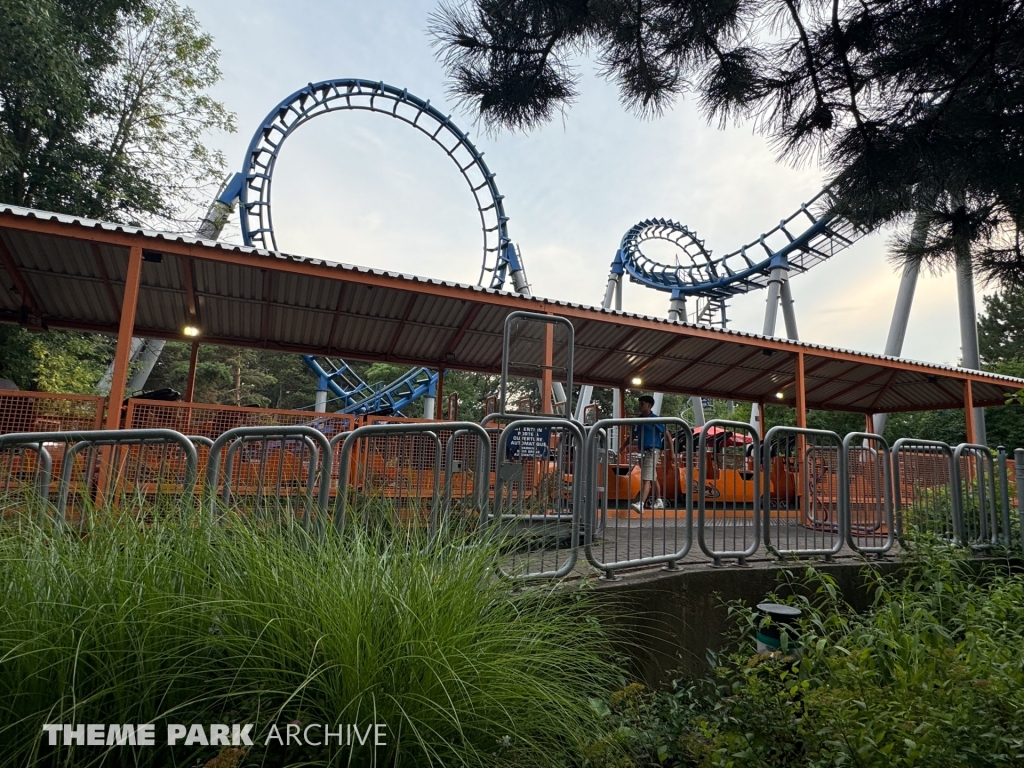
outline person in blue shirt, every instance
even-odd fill
[[[625,449],[628,444],[641,454],[640,464],[641,468],[641,488],[639,498],[629,507],[636,513],[641,514],[644,504],[649,494],[653,491],[652,509],[664,509],[664,502],[661,497],[661,490],[657,475],[657,471],[665,444],[666,432],[665,427],[661,422],[642,425],[634,425],[626,437],[620,449]],[[654,399],[652,395],[643,395],[638,398],[639,402],[638,418],[657,418],[657,414],[653,413]]]

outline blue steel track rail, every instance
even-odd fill
[[[501,290],[510,272],[518,267],[518,257],[509,237],[503,197],[498,190],[494,174],[468,136],[446,115],[424,100],[402,89],[384,83],[354,78],[344,78],[311,83],[287,97],[270,112],[253,136],[246,154],[245,169],[238,189],[243,239],[247,245],[277,250],[271,211],[272,176],[284,141],[301,126],[315,117],[340,111],[370,111],[397,119],[420,131],[441,148],[456,165],[472,191],[480,218],[483,241],[483,261],[478,284]]]
[[[516,290],[527,290],[521,260],[508,234],[508,218],[494,175],[469,137],[446,115],[406,89],[364,79],[342,78],[312,83],[290,95],[271,110],[254,134],[247,151],[243,172],[235,175],[218,200],[228,206],[239,200],[241,232],[246,245],[277,251],[272,215],[271,197],[273,174],[283,144],[298,128],[315,117],[341,111],[375,112],[399,120],[421,132],[441,148],[456,165],[472,191],[480,219],[483,242],[483,257],[478,285],[500,290],[510,276],[521,278]],[[371,413],[383,410],[396,414],[415,400],[435,392],[439,374],[414,368],[385,387],[370,387],[346,364],[304,356],[305,364],[336,397],[345,413]]]
[[[633,281],[654,289],[673,293],[673,297],[699,297],[717,301],[766,287],[773,269],[783,267],[799,274],[834,256],[851,245],[864,234],[843,218],[833,215],[831,190],[826,188],[767,233],[736,250],[715,258],[685,225],[667,219],[648,219],[633,226],[623,237],[612,265],[612,273],[626,273]],[[662,263],[644,255],[642,245],[650,240],[664,240],[674,243],[684,256],[673,265]]]

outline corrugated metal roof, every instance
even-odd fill
[[[961,406],[965,378],[971,378],[977,404],[995,404],[1024,383],[1012,378],[761,336],[740,331],[725,331],[554,300],[525,298],[507,292],[297,256],[9,206],[0,206],[0,240],[14,262],[17,277],[0,266],[0,320],[116,333],[130,246],[140,246],[149,256],[143,263],[135,334],[181,340],[192,300],[205,342],[490,372],[500,371],[504,318],[517,309],[569,317],[576,329],[575,380],[600,386],[626,386],[634,376],[642,377],[644,389],[792,404],[797,355],[804,356],[808,407],[872,412]],[[542,347],[537,330],[524,328],[516,354],[522,373],[535,370]],[[23,282],[31,296],[18,296],[17,286]]]

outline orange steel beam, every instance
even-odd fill
[[[871,434],[874,430],[874,414],[868,413],[864,414],[865,418],[865,432]]]
[[[390,357],[393,353],[398,343],[415,304],[418,298],[415,294],[411,294],[407,298],[396,329],[393,334],[386,353],[386,357]]]
[[[199,350],[199,340],[194,340],[191,345],[190,353],[189,366],[186,385],[185,402],[191,403],[194,401],[195,381]]]
[[[141,278],[142,258],[142,247],[137,246],[130,248],[126,279],[121,307],[117,344],[110,390],[108,398],[108,410],[105,427],[112,430],[119,428],[121,404],[124,398],[129,364],[130,349],[134,326]]]
[[[964,403],[963,405],[965,417],[966,437],[966,442],[972,444],[977,443],[977,436],[975,420],[973,411],[974,407],[972,384],[971,380],[967,379],[964,383],[963,391]]]
[[[445,368],[437,368],[438,378],[435,394],[435,418],[441,420],[445,420],[444,407],[444,382]]]
[[[552,398],[553,380],[553,360],[554,326],[551,322],[544,325],[544,355],[541,382],[541,412],[547,414],[553,413]]]
[[[120,313],[120,306],[118,301],[104,260],[100,251],[98,243],[94,242],[90,244],[96,266],[102,280],[109,303],[115,317],[119,317]]]
[[[796,425],[798,429],[807,429],[807,415],[805,386],[806,372],[804,353],[801,351],[796,354],[794,387],[795,395]],[[806,435],[800,434],[797,437],[797,460],[798,488],[800,492],[800,505],[805,518],[809,507],[807,473],[807,469],[805,460],[807,447]]]
[[[23,307],[34,312],[37,317],[42,318],[41,305],[34,295],[29,285],[17,265],[12,254],[4,242],[0,238],[0,263],[11,278],[21,298]]]
[[[797,422],[797,428],[807,428],[807,409],[805,387],[806,370],[804,352],[797,352],[796,359],[795,394],[795,402]]]
[[[455,333],[442,354],[442,358],[447,358],[448,355],[453,354],[484,305],[477,303],[470,306],[469,310],[464,317]]]

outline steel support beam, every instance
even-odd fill
[[[958,304],[962,359],[961,367],[977,371],[981,371],[977,324],[977,315],[974,286],[973,267],[968,243],[958,243],[956,247],[956,265]],[[984,408],[974,406],[972,416],[974,439],[969,438],[968,442],[985,445],[987,441],[985,425]]]
[[[920,270],[920,260],[915,260],[905,262],[902,274],[885,347],[884,354],[890,357],[900,357],[901,355]],[[921,248],[925,244],[929,226],[927,220],[918,213],[913,226],[910,242],[911,248]],[[884,432],[888,414],[880,413],[873,416],[873,433],[880,435]]]
[[[126,278],[122,303],[116,351],[111,382],[105,428],[109,430],[118,429],[120,425],[121,405],[125,395],[132,343],[132,333],[134,326],[141,278],[142,256],[142,247],[132,246],[130,250]]]

